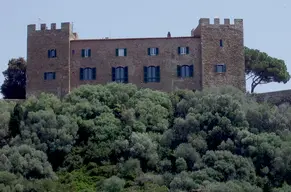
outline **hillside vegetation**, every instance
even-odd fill
[[[76,89],[65,97],[62,101],[53,95],[43,94],[37,98],[31,98],[20,104],[4,101],[0,101],[0,192],[40,192],[45,191],[54,192],[73,191],[92,192],[100,191],[109,192],[178,192],[189,191],[212,192],[276,192],[291,191],[291,155],[291,107],[287,105],[275,106],[257,103],[243,93],[233,88],[228,87],[217,89],[206,90],[202,92],[180,91],[170,94],[148,89],[137,89],[135,85],[111,83],[105,86],[99,85],[86,85]]]

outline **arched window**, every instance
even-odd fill
[[[180,77],[184,78],[189,77],[193,77],[194,70],[192,69],[194,68],[193,65],[181,65],[183,66],[178,65],[177,68],[177,76]]]
[[[127,83],[128,81],[128,67],[112,67],[112,81],[118,82],[121,83]]]
[[[181,76],[184,77],[190,77],[190,66],[186,65],[183,65],[181,68]]]
[[[95,80],[96,78],[96,68],[80,68],[80,80]]]
[[[156,68],[153,66],[151,66],[147,68],[148,80],[148,82],[154,82],[156,78]]]
[[[158,66],[147,66],[149,67],[144,66],[144,82],[160,82],[160,67]]]
[[[91,68],[85,68],[83,73],[84,75],[84,80],[88,80],[92,79],[92,73],[93,75],[92,70]]]

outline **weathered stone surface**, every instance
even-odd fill
[[[260,102],[267,102],[273,104],[279,105],[283,103],[290,103],[291,105],[291,90],[284,90],[280,91],[271,92],[263,93],[259,93],[254,95],[257,101]]]
[[[41,25],[41,30],[36,30],[36,25],[28,25],[27,54],[27,96],[36,95],[42,92],[47,92],[62,96],[82,84],[103,84],[111,82],[111,67],[128,66],[129,83],[133,83],[142,88],[150,88],[169,92],[178,89],[200,90],[206,87],[226,85],[231,85],[245,91],[245,85],[243,43],[243,25],[242,20],[236,19],[232,25],[227,18],[221,25],[219,19],[215,19],[214,24],[210,24],[209,19],[200,19],[199,24],[196,29],[191,30],[191,36],[185,37],[178,37],[166,36],[162,38],[142,38],[120,39],[93,39],[91,40],[79,39],[77,33],[72,33],[70,23],[62,23],[61,29],[57,29],[56,23],[51,24],[51,29],[47,29],[45,25]],[[143,66],[151,66],[160,66],[160,83],[143,83]],[[194,64],[194,77],[182,79],[177,77],[177,65]],[[80,81],[80,67],[96,67],[97,75],[95,81]],[[127,48],[127,57],[115,57],[115,48]],[[225,64],[228,70],[224,73],[216,73],[213,67],[217,64]],[[56,72],[56,80],[44,81],[44,72]],[[159,55],[155,56],[148,56],[147,51],[151,47],[159,47]],[[190,51],[188,55],[178,55],[178,47],[188,46]],[[85,48],[91,48],[91,57],[87,58],[81,58],[81,50]],[[57,49],[57,58],[48,58],[48,49]],[[223,40],[223,47],[220,47],[220,40]]]

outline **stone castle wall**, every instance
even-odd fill
[[[285,90],[272,92],[260,93],[254,95],[257,101],[260,102],[267,102],[278,105],[284,103],[291,103],[291,89],[287,90]]]

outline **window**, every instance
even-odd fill
[[[96,80],[96,68],[80,68],[80,80]]]
[[[44,75],[44,80],[53,80],[57,77],[56,76],[55,72],[45,72]]]
[[[122,83],[128,83],[128,67],[112,67],[112,81]]]
[[[218,73],[226,72],[226,65],[224,64],[217,64],[219,65],[215,65],[215,72],[220,72]]]
[[[91,57],[91,49],[82,49],[82,55],[83,59],[84,57],[88,58],[86,57]]]
[[[145,65],[144,70],[144,81],[145,83],[150,82],[160,82],[160,67],[158,66],[152,66],[146,67]]]
[[[177,76],[180,77],[184,78],[189,77],[193,77],[194,71],[194,66],[192,65],[178,65],[177,68]]]
[[[48,50],[48,58],[55,58],[57,55],[56,49],[50,49],[52,50]]]
[[[180,55],[189,54],[189,47],[178,47],[178,54]]]
[[[120,48],[116,49],[116,56],[127,56],[127,49],[125,48]]]
[[[159,53],[159,49],[157,48],[148,48],[148,55],[152,56],[160,54]]]
[[[220,43],[220,47],[223,47],[223,40],[221,38]]]

